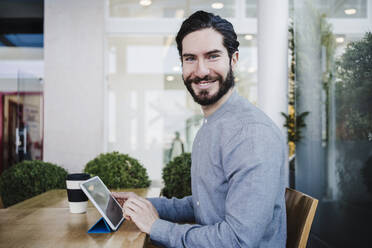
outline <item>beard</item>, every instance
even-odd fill
[[[184,83],[186,87],[192,96],[195,102],[203,106],[205,106],[210,105],[215,103],[223,97],[229,90],[231,88],[234,86],[234,77],[233,72],[231,66],[225,80],[223,80],[222,76],[218,74],[217,76],[212,77],[208,75],[203,78],[196,77],[192,79],[190,77],[186,78],[186,80],[183,78]],[[198,95],[197,95],[192,87],[192,83],[198,83],[202,81],[207,81],[212,82],[217,80],[218,81],[219,87],[218,92],[213,95],[209,96],[209,92],[208,89],[204,90],[201,90]]]

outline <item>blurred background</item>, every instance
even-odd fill
[[[231,1],[187,0],[81,0],[77,1],[33,0],[0,0],[0,173],[22,160],[42,160],[59,164],[70,172],[80,172],[88,161],[101,153],[116,151],[135,157],[143,163],[154,186],[162,186],[161,170],[175,155],[175,147],[181,143],[185,152],[191,152],[192,143],[203,118],[200,107],[194,103],[184,86],[181,76],[182,70],[174,38],[183,20],[195,11],[201,9],[218,14],[232,22],[240,43],[239,65],[235,73],[236,87],[240,95],[262,108],[287,134],[290,153],[288,169],[290,186],[320,199],[312,230],[308,247],[368,247],[372,240],[369,229],[372,218],[372,36],[372,0],[302,0],[276,1],[240,0]],[[278,20],[286,24],[283,29],[277,26]]]

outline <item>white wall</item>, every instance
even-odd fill
[[[44,91],[45,99],[44,160],[56,163],[66,168],[70,172],[81,172],[87,162],[103,151],[104,85],[104,64],[103,51],[104,45],[103,41],[104,33],[104,0],[81,0],[77,1],[69,0],[61,1],[45,0],[45,9],[44,42],[45,74]]]

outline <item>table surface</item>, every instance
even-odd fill
[[[98,211],[89,200],[86,214],[73,214],[69,212],[69,209],[66,190],[51,190],[5,209],[0,209],[0,247],[80,247],[143,247],[146,239],[146,234],[141,232],[131,221],[124,221],[119,229],[115,232],[104,234],[88,234],[87,232],[101,217]],[[160,193],[160,188],[151,188],[147,189],[124,189],[119,191],[132,191],[143,197],[158,197]]]

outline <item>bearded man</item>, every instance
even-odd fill
[[[177,46],[182,63],[182,74],[185,85],[195,101],[200,104],[204,114],[204,122],[193,142],[191,175],[192,181],[192,195],[181,199],[151,198],[147,200],[129,192],[113,193],[114,197],[124,201],[123,210],[124,216],[132,221],[156,243],[168,247],[286,247],[286,223],[285,190],[286,183],[285,168],[287,157],[285,139],[276,125],[261,111],[238,94],[234,88],[234,79],[233,72],[239,57],[237,36],[231,23],[211,13],[197,11],[184,21],[176,37]],[[196,224],[176,224],[190,222]]]

